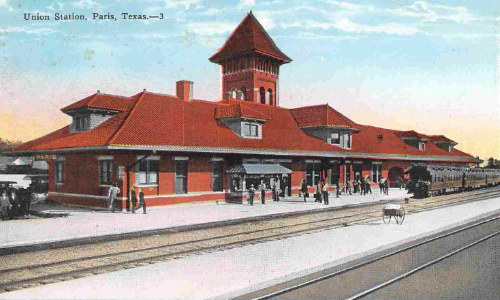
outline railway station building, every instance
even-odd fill
[[[116,183],[122,192],[117,204],[125,208],[129,202],[125,192],[134,186],[143,188],[149,206],[153,206],[202,201],[242,201],[246,191],[252,184],[257,188],[263,180],[268,186],[277,179],[286,195],[298,195],[302,179],[306,181],[312,192],[318,180],[326,180],[332,190],[338,178],[343,186],[347,181],[366,176],[376,185],[383,176],[393,183],[397,182],[407,167],[418,163],[465,166],[477,163],[474,157],[455,148],[457,143],[442,135],[433,136],[413,131],[392,130],[356,123],[328,104],[285,109],[286,99],[280,99],[278,85],[280,67],[293,61],[280,50],[250,11],[222,46],[209,60],[222,66],[222,94],[218,101],[209,101],[193,98],[193,83],[186,80],[177,81],[175,96],[144,91],[131,96],[111,95],[97,92],[60,110],[72,118],[71,124],[49,134],[14,148],[12,155],[32,155],[49,163],[49,200],[62,203],[87,206],[104,206],[110,184]]]

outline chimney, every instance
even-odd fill
[[[193,97],[193,82],[185,80],[181,80],[176,82],[176,96],[184,101],[190,101]]]

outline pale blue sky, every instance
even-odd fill
[[[0,132],[6,138],[30,139],[62,126],[69,121],[57,110],[68,104],[100,90],[107,93],[126,95],[135,94],[145,88],[153,92],[174,93],[175,81],[185,79],[195,81],[195,97],[216,101],[220,94],[220,68],[207,60],[221,45],[250,9],[283,51],[294,60],[281,67],[280,102],[282,106],[293,107],[327,102],[357,122],[391,128],[419,130],[429,134],[445,134],[459,142],[459,148],[481,156],[500,156],[500,126],[497,71],[500,1],[344,1],[322,0],[307,1],[279,0],[205,1],[201,0],[139,1],[104,1],[84,0],[62,1],[28,1],[0,0],[0,105],[7,108],[0,112],[0,127],[9,128]],[[93,12],[114,14],[118,19],[123,11],[133,14],[164,14],[164,20],[130,21],[91,21]],[[54,13],[85,15],[89,21],[55,21]],[[24,13],[50,14],[51,21],[24,21]],[[485,131],[491,132],[489,140],[485,141]]]

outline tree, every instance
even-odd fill
[[[21,144],[23,143],[20,141],[13,141],[6,139],[4,139],[0,138],[0,152],[5,150],[11,148],[15,147]]]

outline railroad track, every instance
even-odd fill
[[[399,249],[361,261],[353,265],[325,271],[320,274],[297,282],[287,283],[285,287],[277,288],[270,288],[245,295],[238,298],[258,300],[283,298],[290,299],[300,299],[304,295],[308,295],[312,298],[328,298],[354,300],[369,298],[371,294],[406,278],[461,252],[500,235],[500,215],[469,224],[457,229],[424,239]],[[429,259],[424,259],[415,253],[418,248],[429,247],[433,243],[441,245],[440,247],[453,238],[460,240],[468,235],[471,236],[465,244],[454,248],[442,249]],[[346,282],[350,277],[363,278],[364,274],[371,274],[375,263],[388,269],[380,273],[381,280],[372,279],[356,281],[356,285],[341,291],[329,292],[328,287],[333,289],[343,286],[338,282]],[[470,231],[477,230],[479,233],[479,228],[489,226],[481,237],[477,238],[474,233],[470,235]],[[414,264],[406,262],[409,258],[416,260]],[[357,290],[352,294],[351,288]],[[384,261],[391,258],[390,262]]]
[[[368,206],[324,212],[316,214],[298,216],[268,220],[253,221],[247,224],[230,225],[209,229],[201,229],[190,232],[172,233],[131,239],[32,252],[0,256],[0,293],[20,289],[125,269],[133,268],[196,254],[217,251],[296,236],[380,219],[384,204],[376,204]],[[405,205],[408,213],[412,213],[496,197],[500,196],[500,189],[495,189],[448,195],[412,201]]]

